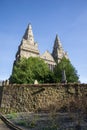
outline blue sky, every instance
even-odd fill
[[[53,47],[54,41],[56,34],[58,34],[60,38],[63,47],[66,52],[67,50],[71,62],[78,72],[80,76],[80,81],[83,83],[87,83],[87,31],[87,0],[0,0],[0,80],[3,80],[8,79],[11,74],[14,60],[15,60],[15,55],[17,51],[23,35],[28,24],[29,23],[33,24],[32,25],[34,36],[35,41],[37,41],[39,46],[40,53],[42,54],[45,50],[49,50],[51,52]]]

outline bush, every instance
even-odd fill
[[[53,82],[53,76],[54,78],[53,73],[54,72],[51,72],[48,66],[42,59],[33,57],[31,57],[27,59],[26,58],[22,58],[17,62],[14,64],[12,74],[10,78],[10,83],[26,84],[31,83],[29,84],[33,84],[36,79],[39,83],[48,83]]]

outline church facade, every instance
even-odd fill
[[[34,37],[31,24],[29,24],[25,32],[20,44],[18,48],[18,50],[16,54],[16,60],[14,61],[18,61],[18,60],[23,57],[27,58],[32,57],[39,57],[45,61],[48,65],[51,71],[52,69],[52,72],[56,64],[56,62],[60,62],[60,60],[64,57],[66,57],[68,60],[68,56],[67,54],[64,50],[58,36],[56,34],[56,38],[55,39],[52,53],[48,52],[50,51],[45,51],[44,54],[40,55],[39,49],[38,48],[38,44],[34,41]]]

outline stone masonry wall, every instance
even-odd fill
[[[56,108],[58,110],[65,108],[69,106],[73,104],[73,102],[80,98],[85,106],[87,106],[87,84],[52,84],[34,85],[14,85],[16,84],[12,85],[3,86],[3,89],[0,89],[0,93],[2,96],[0,98],[0,104],[1,102],[0,111],[3,113],[20,112],[41,111],[39,110],[50,110],[52,108]],[[79,103],[81,103],[80,101]],[[78,104],[78,101],[77,102]],[[83,102],[84,101],[86,102]]]

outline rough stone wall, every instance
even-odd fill
[[[2,97],[0,97],[1,106],[0,111],[4,113],[19,112],[24,112],[46,110],[50,110],[52,108],[56,108],[58,110],[66,106],[66,107],[70,105],[69,104],[77,99],[77,97],[82,98],[84,95],[85,99],[84,98],[86,107],[87,105],[87,84],[53,84],[35,85],[25,85],[21,84],[23,85],[13,85],[3,86],[3,90],[2,92],[0,88],[0,93],[2,93]],[[78,104],[78,101],[77,102]]]

